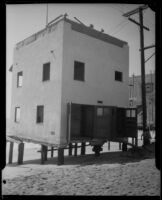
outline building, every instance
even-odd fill
[[[95,30],[93,26],[89,27],[71,20],[64,16],[58,20],[48,24],[46,28],[36,33],[15,45],[13,63],[11,70],[13,75],[12,90],[11,121],[12,126],[9,134],[38,141],[49,143],[58,146],[62,146],[66,145],[73,139],[77,137],[80,142],[82,138],[90,137],[92,139],[99,137],[104,138],[105,131],[103,126],[107,128],[112,124],[110,120],[105,126],[103,115],[107,116],[107,119],[111,117],[116,108],[121,108],[126,109],[129,105],[129,92],[128,88],[129,78],[128,74],[129,68],[129,48],[127,42],[118,39],[99,31]],[[93,124],[99,124],[95,132],[96,136],[89,135]],[[92,122],[89,117],[95,112],[97,117],[96,123]],[[84,124],[85,133],[81,134],[81,123]],[[82,122],[81,120],[81,113],[86,113],[82,115]],[[118,127],[123,126],[120,122]],[[110,108],[103,108],[106,106]]]
[[[155,74],[150,73],[145,75],[146,93],[146,100],[147,118],[147,125],[150,126],[155,126]],[[130,107],[137,107],[138,113],[138,125],[141,126],[142,126],[142,97],[141,80],[141,76],[134,76],[133,74],[133,76],[129,78],[129,97]]]

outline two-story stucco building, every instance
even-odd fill
[[[25,138],[58,146],[65,146],[74,139],[80,141],[84,138],[91,139],[99,138],[104,139],[109,135],[107,139],[111,139],[113,134],[118,127],[122,126],[122,121],[118,120],[118,125],[114,124],[112,129],[113,120],[112,116],[117,112],[116,108],[125,108],[129,106],[129,94],[128,85],[129,78],[128,74],[129,70],[129,48],[127,43],[95,29],[73,21],[64,17],[50,24],[44,29],[22,41],[16,44],[14,51],[13,65],[11,69],[13,74],[12,87],[11,125],[10,134]]]

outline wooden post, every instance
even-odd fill
[[[137,148],[138,144],[138,137],[136,137],[135,140],[135,145]]]
[[[41,145],[41,164],[44,164],[45,160],[47,159],[46,156],[47,147],[45,145]]]
[[[23,164],[23,160],[24,150],[24,143],[20,143],[19,145],[18,143],[18,162],[16,163],[20,164]]]
[[[127,143],[123,142],[122,145],[122,151],[127,151]]]
[[[108,141],[108,150],[110,150],[110,141]]]
[[[60,148],[59,146],[58,151],[58,156],[57,165],[61,165],[64,164],[64,148]]]
[[[81,155],[85,155],[85,142],[82,142],[81,147]]]
[[[45,153],[45,161],[47,161],[48,148],[48,146],[43,147],[46,149],[44,149]]]
[[[122,148],[122,146],[120,142],[119,143],[119,150],[123,149]]]
[[[51,158],[52,158],[54,153],[53,149],[55,148],[51,147]]]
[[[13,151],[14,143],[12,142],[10,142],[9,156],[9,164],[12,164],[13,155]]]
[[[73,155],[72,154],[72,143],[70,143],[69,146],[69,156]]]
[[[74,156],[77,156],[77,143],[75,143],[74,152]]]

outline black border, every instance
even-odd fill
[[[4,104],[0,104],[5,106],[1,106],[1,132],[0,137],[1,155],[1,159],[0,164],[1,170],[5,167],[6,163],[5,153],[6,145],[6,139],[5,135],[6,128],[6,4],[23,4],[50,3],[103,3],[116,3],[139,4],[148,4],[151,9],[156,13],[156,62],[155,66],[156,82],[156,143],[155,148],[156,152],[155,157],[156,158],[155,163],[156,167],[160,170],[161,170],[161,118],[162,120],[161,113],[161,87],[160,89],[161,83],[160,84],[161,78],[161,70],[162,65],[161,60],[161,37],[162,33],[161,28],[162,8],[160,2],[161,1],[153,0],[142,0],[130,1],[126,0],[120,1],[109,1],[101,0],[98,2],[90,1],[92,0],[86,1],[78,2],[70,1],[61,1],[57,0],[53,1],[46,0],[48,1],[40,0],[7,0],[2,3],[1,4],[1,15],[2,13],[1,22],[1,35],[2,33],[1,42],[2,46],[1,61],[3,60],[3,64],[1,64],[1,73],[4,75],[1,75],[2,84],[3,86],[1,99],[3,103]],[[7,196],[3,196],[3,199],[11,199],[15,198],[15,196],[11,195],[10,196],[6,195]],[[27,196],[16,196],[16,200],[17,199],[24,199],[24,197],[29,197]],[[152,199],[151,198],[155,199],[155,197],[152,197],[148,196],[143,198],[148,199]],[[88,200],[90,198],[96,198],[100,197],[87,196]],[[37,198],[41,198],[43,197],[41,196],[35,196],[34,195],[34,199]],[[44,196],[43,198],[48,198],[52,197],[53,199],[53,196]],[[60,196],[56,196],[57,199]],[[121,195],[120,198],[124,198]],[[160,199],[160,197],[156,197],[156,198]],[[109,197],[112,198],[117,198],[115,197]],[[29,195],[30,198],[33,197]],[[133,197],[128,197],[131,198],[135,198]],[[134,197],[137,198],[139,197]]]

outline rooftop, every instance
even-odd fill
[[[55,30],[56,25],[61,21],[63,20],[71,24],[72,31],[73,30],[74,30],[81,33],[95,38],[100,40],[117,46],[122,48],[123,46],[129,44],[126,42],[111,36],[105,33],[103,33],[103,29],[100,31],[94,29],[93,26],[94,25],[87,26],[82,23],[79,23],[71,20],[66,17],[68,15],[64,14],[66,15],[61,15],[54,20],[53,20],[50,22],[48,24],[45,28],[39,31],[16,44],[16,49],[18,49],[33,42],[39,38],[40,37],[42,37],[47,34]],[[60,18],[62,19],[59,19]]]

